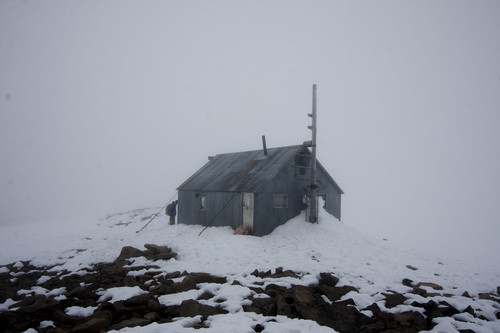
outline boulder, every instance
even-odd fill
[[[71,331],[74,333],[98,333],[106,331],[107,328],[110,322],[107,318],[101,317],[95,317],[97,318],[92,318],[88,321],[76,327]]]
[[[394,292],[390,293],[383,293],[381,294],[385,296],[385,306],[388,308],[392,308],[398,305],[404,304],[404,301],[408,300],[407,299],[404,295]]]
[[[320,273],[319,285],[324,285],[328,286],[335,287],[339,281],[339,279],[331,274],[329,273]]]
[[[177,255],[177,253],[173,252],[167,252],[163,253],[159,253],[154,255],[148,256],[147,255],[147,259],[154,261],[160,260],[164,260],[166,261],[175,258]]]
[[[318,285],[317,289],[319,293],[325,295],[330,301],[335,302],[339,300],[346,294],[352,291],[358,292],[358,290],[354,287],[350,286],[334,287],[327,285]]]
[[[409,312],[397,313],[399,314],[394,314],[393,318],[400,326],[410,328],[410,327],[415,329],[419,331],[425,329],[426,327],[426,321],[423,315],[418,312],[414,311],[407,311]]]
[[[308,288],[299,286],[293,289],[293,296],[296,302],[296,303],[300,303],[309,305],[314,304],[316,300],[311,291]]]
[[[149,324],[151,320],[144,318],[131,318],[122,321],[116,324],[111,325],[108,330],[119,330],[127,327],[144,326]]]
[[[140,250],[131,246],[124,246],[121,251],[120,254],[116,260],[117,261],[119,261],[134,257],[138,257],[143,256],[143,252]]]
[[[220,277],[216,276],[206,273],[192,273],[191,276],[193,277],[196,284],[203,283],[208,283],[223,284],[227,282],[227,281],[226,277]]]
[[[207,317],[213,315],[222,314],[226,314],[227,312],[226,310],[216,307],[209,306],[207,305],[203,305],[194,300],[185,300],[180,304],[178,311],[180,317],[194,317],[200,315],[203,317]]]
[[[402,282],[402,284],[409,287],[413,287],[413,281],[411,279],[405,278],[404,278]]]
[[[156,255],[162,253],[168,253],[172,252],[171,248],[170,248],[167,246],[161,246],[153,244],[145,244],[144,247],[151,252],[152,255]]]
[[[420,288],[421,287],[429,287],[435,290],[443,290],[443,287],[437,284],[429,282],[420,282],[416,284],[416,287]]]

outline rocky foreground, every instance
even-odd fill
[[[209,316],[229,313],[225,298],[207,291],[195,293],[201,285],[222,286],[229,284],[233,286],[244,285],[245,282],[204,273],[186,272],[165,272],[154,265],[130,266],[130,258],[143,257],[150,261],[175,259],[176,255],[169,247],[146,244],[144,251],[128,246],[123,248],[118,258],[113,263],[100,263],[77,274],[59,270],[55,267],[34,267],[28,261],[0,267],[0,314],[0,327],[2,332],[22,332],[32,329],[42,332],[97,332],[117,330],[127,327],[144,326],[154,322],[161,323],[171,322],[176,318],[194,317],[189,326],[198,329],[209,327],[206,323]],[[405,295],[388,290],[380,293],[377,298],[385,301],[383,309],[376,302],[360,310],[349,296],[358,291],[355,287],[338,284],[339,279],[330,273],[321,273],[317,284],[306,286],[295,284],[284,285],[280,281],[299,279],[301,274],[280,268],[265,272],[255,270],[252,275],[266,281],[247,286],[251,291],[242,304],[243,311],[261,314],[271,321],[277,316],[311,320],[340,332],[415,332],[432,329],[436,324],[436,319],[453,316],[457,320],[476,322],[492,320],[481,313],[480,309],[469,306],[464,309],[458,309],[445,300],[457,295],[442,294],[442,287],[432,283],[404,279],[401,283],[411,291]],[[106,295],[106,290],[122,287],[137,287],[141,294],[117,301]],[[166,295],[172,295],[194,291],[192,299],[184,299],[177,304],[167,305],[159,300]],[[500,298],[498,294],[478,294],[478,299],[497,303],[496,319],[500,319]],[[255,333],[266,330],[266,322],[253,326]],[[86,315],[68,309],[91,309]],[[391,311],[402,305],[408,305],[410,310]],[[409,301],[409,294],[418,295],[419,301]],[[467,292],[460,296],[473,299]],[[475,332],[470,329],[463,329],[458,332]]]

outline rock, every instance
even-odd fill
[[[429,287],[435,290],[443,290],[443,287],[437,284],[428,282],[420,282],[418,283],[417,283],[416,287]]]
[[[206,273],[192,273],[191,276],[193,277],[196,284],[203,283],[208,283],[223,284],[227,282],[227,281],[226,277],[220,277],[216,276]]]
[[[258,333],[262,332],[265,328],[265,327],[260,324],[257,324],[254,328],[253,326],[254,331]]]
[[[390,293],[392,294],[387,293],[383,293],[381,294],[385,296],[385,306],[388,308],[392,308],[398,305],[404,304],[404,301],[408,300],[406,299],[408,298],[403,295],[395,292]]]
[[[226,310],[216,307],[209,306],[207,305],[203,305],[194,300],[184,300],[181,304],[178,310],[180,317],[194,317],[200,315],[203,317],[207,317],[213,315],[222,314],[226,314],[227,312]]]
[[[410,327],[415,329],[418,331],[422,330],[426,328],[426,321],[424,317],[419,312],[413,311],[407,311],[409,312],[398,313],[393,316],[394,320],[404,327]]]
[[[409,265],[406,266],[406,267],[411,270],[415,271],[418,270],[416,267]]]
[[[320,294],[324,294],[330,301],[335,302],[339,300],[346,294],[352,291],[358,292],[358,291],[355,287],[349,286],[336,287],[332,287],[328,285],[319,285],[316,289],[318,290]]]
[[[497,286],[497,292],[496,290],[497,295],[499,295],[500,297],[500,286]]]
[[[110,322],[107,318],[102,317],[98,317],[96,318],[92,318],[88,321],[87,322],[76,327],[71,331],[74,333],[99,333],[106,330]]]
[[[270,284],[266,286],[265,291],[268,295],[272,297],[276,297],[279,293],[280,294],[284,293],[287,289],[286,287],[280,286],[274,284]]]
[[[324,285],[328,286],[335,287],[339,281],[339,279],[331,274],[327,273],[320,273],[319,285]]]
[[[171,248],[170,248],[167,246],[160,246],[153,244],[145,244],[144,246],[146,249],[151,251],[152,255],[156,255],[162,253],[168,253],[172,252]]]
[[[147,259],[154,261],[160,260],[164,260],[166,261],[177,257],[177,253],[173,252],[170,252],[166,253],[161,253],[150,256],[147,257]]]
[[[270,277],[275,278],[291,277],[292,278],[299,278],[299,276],[294,272],[290,270],[286,270],[286,271],[281,270],[281,271],[271,275]]]
[[[140,250],[131,246],[124,246],[121,251],[120,254],[116,260],[116,261],[120,261],[126,259],[134,257],[138,257],[143,256],[143,252]]]
[[[462,312],[467,313],[468,313],[474,316],[475,316],[475,312],[473,308],[470,305]]]
[[[189,275],[185,277],[179,285],[179,290],[180,292],[187,291],[192,289],[196,289],[196,283],[197,285],[195,278],[192,276]]]
[[[120,322],[116,324],[111,325],[108,330],[119,330],[127,327],[144,326],[149,324],[150,322],[151,321],[145,318],[130,318],[132,319],[127,319]]]
[[[500,300],[492,294],[488,293],[479,293],[478,295],[479,299],[485,300],[498,301]]]
[[[293,296],[295,300],[297,303],[301,303],[309,305],[313,304],[316,300],[315,298],[309,289],[305,287],[295,287],[293,291]]]
[[[402,284],[409,287],[413,287],[413,281],[409,279],[405,278],[404,278],[402,282]]]
[[[32,314],[36,312],[40,312],[44,311],[45,312],[51,308],[56,308],[60,303],[52,298],[47,299],[45,295],[36,295],[27,298],[23,301],[19,307],[18,311],[22,313],[27,313]],[[24,302],[27,305],[23,305]]]

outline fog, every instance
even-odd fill
[[[459,253],[498,261],[500,220],[500,3],[496,1],[76,1],[4,1],[0,5],[0,225],[33,221],[86,219],[131,209],[161,206],[176,193],[174,189],[205,163],[209,155],[261,148],[261,135],[266,135],[268,147],[299,144],[310,139],[311,85],[318,84],[318,159],[343,189],[342,221],[376,236],[428,248],[440,254]]]

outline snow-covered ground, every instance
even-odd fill
[[[444,287],[442,292],[456,295],[446,301],[461,310],[471,305],[479,310],[489,321],[476,320],[472,328],[478,332],[500,332],[500,321],[496,320],[495,313],[500,310],[496,302],[476,299],[479,293],[495,293],[500,283],[500,268],[494,264],[480,266],[454,258],[450,258],[411,251],[384,240],[373,238],[339,221],[324,211],[320,213],[319,224],[306,223],[302,214],[276,229],[272,234],[262,237],[234,235],[231,228],[209,228],[200,235],[203,226],[169,225],[164,215],[160,215],[144,230],[137,232],[159,208],[153,208],[112,215],[99,221],[27,223],[0,227],[0,265],[28,260],[39,266],[59,265],[55,269],[76,272],[97,262],[110,262],[116,259],[122,247],[126,245],[144,249],[143,244],[150,243],[169,246],[178,254],[177,259],[154,262],[166,271],[206,272],[250,285],[256,277],[249,274],[255,270],[266,271],[282,267],[303,274],[300,280],[281,282],[307,285],[318,281],[318,273],[331,272],[340,278],[340,284],[353,286],[359,289],[359,293],[350,292],[344,298],[353,298],[359,310],[382,299],[380,292],[390,290],[405,294],[409,290],[401,282],[405,277],[416,282],[432,282]],[[248,288],[229,285],[210,292],[224,294],[230,314],[210,317],[210,331],[244,331],[249,325],[263,319],[261,315],[242,311],[241,303]],[[330,328],[322,327],[314,322],[280,317],[266,328],[266,332],[281,332],[292,328],[298,332],[334,332]],[[185,318],[173,323],[163,324],[152,324],[146,327],[122,329],[121,332],[159,332],[168,328],[178,331],[195,331],[184,321],[197,320],[192,318]],[[444,318],[432,331],[439,332],[456,332],[464,326],[453,318]],[[188,293],[171,296],[166,296],[160,301],[165,304],[173,304],[196,296]],[[103,293],[103,297],[118,299],[131,290],[110,290]],[[145,265],[146,258],[135,258],[133,265]],[[461,297],[466,290],[473,298]],[[397,307],[391,311],[407,311]],[[415,300],[414,294],[407,304]],[[80,309],[69,309],[76,312]]]

